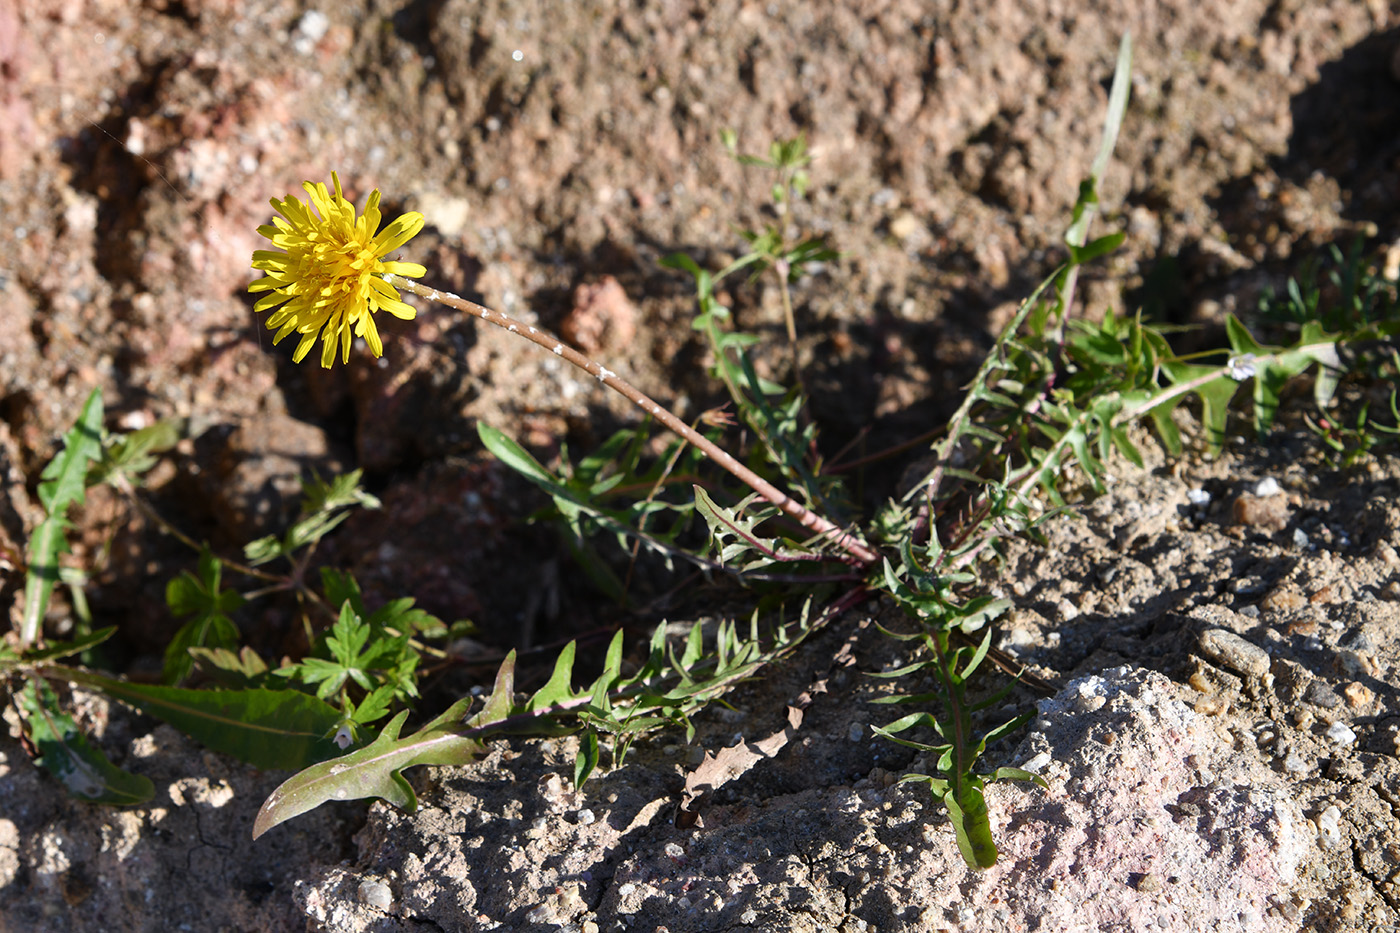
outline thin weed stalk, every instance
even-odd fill
[[[622,395],[751,488],[765,499],[819,537],[834,544],[845,552],[842,560],[855,566],[868,567],[878,561],[876,553],[853,535],[812,511],[741,463],[734,457],[614,372],[602,366],[551,334],[454,294],[425,286],[399,275],[387,274],[384,278],[389,285],[406,290],[425,299],[449,306],[515,334],[559,356]]]

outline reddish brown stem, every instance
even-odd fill
[[[385,280],[394,286],[429,300],[444,304],[514,333],[561,357],[627,398],[672,431],[699,449],[711,460],[731,473],[771,503],[817,535],[833,543],[846,552],[845,562],[864,567],[874,564],[879,558],[875,552],[851,534],[818,515],[755,473],[669,411],[617,375],[550,334],[454,294],[433,289],[397,275],[386,275]]]

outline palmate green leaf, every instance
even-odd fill
[[[317,641],[313,655],[278,669],[276,674],[293,682],[317,686],[316,693],[319,698],[328,699],[346,690],[352,682],[368,693],[386,684],[393,686],[397,697],[416,697],[418,693],[414,671],[420,659],[417,651],[410,644],[409,633],[390,635],[380,626],[363,619],[354,609],[354,600],[346,599],[333,628]],[[392,613],[381,613],[380,618],[393,618]]]
[[[63,712],[54,693],[46,682],[30,679],[15,696],[25,734],[39,752],[38,764],[58,778],[72,796],[85,801],[121,806],[135,805],[149,800],[154,794],[154,786],[147,777],[132,774],[114,766],[101,751],[91,745],[70,716]]]
[[[222,564],[206,548],[199,556],[198,577],[186,571],[167,584],[166,595],[167,605],[175,615],[193,614],[193,618],[183,625],[172,639],[165,652],[162,679],[166,684],[175,685],[185,679],[193,665],[190,648],[233,649],[237,644],[240,633],[228,614],[243,606],[244,600],[237,591],[220,591]]]
[[[44,469],[37,491],[47,517],[35,527],[29,542],[24,603],[19,631],[21,644],[27,646],[40,639],[43,621],[53,589],[59,579],[59,556],[67,550],[65,517],[69,506],[84,499],[89,462],[100,458],[104,407],[100,389],[94,389],[88,398],[75,425],[63,437],[64,448]]]
[[[204,690],[130,683],[78,668],[42,668],[43,675],[83,684],[129,704],[154,717],[163,720],[209,748],[264,769],[298,769],[339,753],[332,738],[342,718],[340,711],[321,700],[299,691],[259,689],[231,690]]]
[[[366,606],[360,586],[352,573],[324,566],[321,570],[322,584],[325,602],[331,606],[342,606],[348,602],[352,608],[372,629],[390,630],[402,634],[415,634],[427,638],[445,638],[451,634],[466,634],[470,626],[469,622],[458,622],[449,627],[443,621],[423,610],[414,608],[415,599],[407,597],[390,600],[371,613]]]

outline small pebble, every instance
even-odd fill
[[[749,908],[744,911],[740,917],[740,922],[747,925],[751,925],[755,923],[757,919],[757,915],[755,909]]]
[[[859,742],[865,737],[865,724],[858,722],[854,722],[850,724],[848,731],[848,739],[853,742]]]
[[[1260,600],[1260,608],[1266,611],[1288,611],[1301,608],[1306,605],[1307,601],[1300,587],[1292,581],[1285,581],[1274,588]]]
[[[1379,669],[1373,656],[1370,652],[1353,648],[1347,648],[1339,651],[1337,655],[1338,661],[1347,674],[1353,677],[1365,676],[1372,677],[1378,676]]]
[[[1280,530],[1287,525],[1289,518],[1289,506],[1285,495],[1273,495],[1265,498],[1249,495],[1242,495],[1236,499],[1233,505],[1233,516],[1235,524],[1271,530]]]
[[[585,826],[593,824],[596,820],[596,816],[592,810],[585,808],[578,811],[576,815],[577,824]]]
[[[1306,773],[1310,770],[1310,766],[1308,762],[1300,752],[1295,749],[1291,749],[1284,758],[1283,767],[1286,773],[1298,775]]]
[[[1375,696],[1373,691],[1360,682],[1354,681],[1344,686],[1343,693],[1347,702],[1353,711],[1360,711],[1369,707]]]
[[[1293,545],[1300,550],[1308,550],[1310,543],[1307,534],[1300,529],[1295,529],[1293,533]]]
[[[1271,661],[1267,652],[1238,635],[1227,630],[1218,628],[1204,630],[1199,637],[1199,647],[1205,656],[1241,673],[1254,676],[1261,676],[1268,671]]]
[[[369,907],[382,911],[389,910],[393,902],[392,892],[388,886],[381,881],[373,879],[366,879],[359,884],[357,893],[360,902]]]
[[[1309,703],[1325,709],[1334,709],[1341,705],[1342,700],[1327,682],[1317,679],[1309,683],[1303,698]]]
[[[1234,594],[1248,596],[1263,592],[1267,585],[1257,576],[1233,577],[1227,585],[1228,591]]]
[[[1195,488],[1188,491],[1186,495],[1189,502],[1193,505],[1199,507],[1203,507],[1209,505],[1212,500],[1212,495],[1207,491],[1202,488]]]
[[[1261,498],[1267,497],[1279,494],[1282,490],[1276,479],[1272,477],[1266,477],[1257,482],[1253,490],[1254,495]]]
[[[1329,726],[1326,732],[1328,739],[1339,746],[1348,747],[1352,745],[1356,740],[1356,734],[1344,723],[1338,721]]]
[[[1310,594],[1308,598],[1310,603],[1323,605],[1335,602],[1338,598],[1338,587],[1334,584],[1329,583],[1322,586]]]
[[[1018,629],[1008,631],[1002,643],[1003,649],[1010,649],[1023,648],[1034,644],[1036,640],[1036,634],[1026,629]]]
[[[637,887],[632,883],[628,882],[619,886],[618,891],[618,895],[621,897],[628,897],[635,893]]]
[[[1338,848],[1342,842],[1340,821],[1341,811],[1334,805],[1326,808],[1317,818],[1317,823],[1321,845],[1330,848]]]
[[[1148,872],[1138,877],[1135,887],[1138,892],[1145,893],[1153,893],[1161,890],[1163,885],[1161,876],[1153,872]]]

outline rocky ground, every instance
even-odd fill
[[[539,502],[478,448],[478,419],[520,438],[542,457],[589,448],[630,415],[626,406],[502,334],[434,310],[385,331],[384,362],[357,348],[347,368],[295,367],[254,318],[245,291],[268,202],[337,170],[354,198],[380,187],[389,210],[422,210],[429,226],[403,256],[428,266],[426,280],[562,332],[689,418],[716,399],[691,327],[692,286],[656,261],[682,248],[717,269],[739,248],[731,225],[762,225],[769,178],[728,159],[717,136],[731,126],[747,151],[805,131],[814,184],[794,223],[825,234],[843,256],[797,286],[798,328],[824,444],[836,451],[865,429],[872,451],[936,425],[1014,304],[1053,266],[1078,182],[1094,157],[1119,35],[1134,35],[1133,102],[1103,188],[1107,225],[1129,239],[1081,285],[1087,313],[1141,306],[1156,319],[1201,325],[1201,341],[1322,245],[1362,236],[1378,255],[1400,240],[1400,12],[1385,2],[1080,4],[778,3],[361,2],[341,4],[23,0],[0,10],[0,393],[0,546],[17,555],[35,518],[37,476],[91,388],[103,387],[113,429],[180,417],[188,439],[152,474],[152,501],[188,532],[228,551],[287,520],[303,470],[362,467],[386,506],[348,521],[322,556],[357,572],[372,602],[408,594],[441,617],[476,619],[486,655],[618,625],[548,530],[519,523]],[[503,744],[476,768],[413,773],[424,805],[412,816],[382,805],[325,807],[250,841],[256,807],[282,779],[203,752],[170,729],[78,692],[76,709],[112,757],[157,782],[153,803],[121,811],[72,803],[7,737],[0,742],[0,929],[1137,930],[1375,930],[1399,922],[1399,461],[1384,456],[1338,470],[1293,413],[1287,430],[1216,458],[1152,459],[1052,531],[1049,549],[1016,544],[996,585],[1017,604],[997,639],[1053,687],[1031,729],[993,758],[1039,769],[1051,790],[999,785],[990,795],[1003,861],[974,877],[920,791],[890,781],[919,762],[869,734],[881,683],[861,675],[900,661],[872,621],[899,622],[875,603],[841,617],[789,663],[702,720],[695,746],[665,735],[575,795],[568,739]],[[97,497],[78,519],[74,560],[95,572],[89,597],[96,622],[121,627],[113,657],[130,676],[151,676],[177,623],[164,606],[164,584],[194,558],[114,499]],[[785,706],[806,691],[814,698],[791,742],[718,790],[692,827],[675,826],[678,796],[702,749],[783,732]],[[782,339],[777,291],[736,285],[728,296],[743,328]],[[241,615],[245,635],[275,653],[295,641],[286,605]],[[5,559],[6,602],[23,589],[17,561]],[[672,622],[714,604],[665,606]]]

